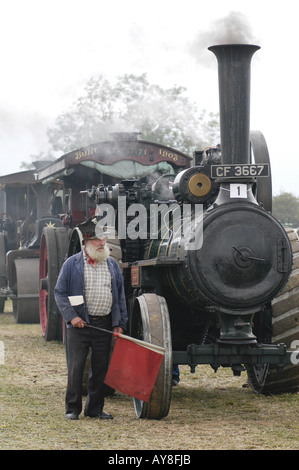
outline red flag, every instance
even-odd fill
[[[112,388],[126,394],[147,402],[149,401],[165,352],[164,348],[123,335],[114,333],[116,339],[108,370],[104,382]]]

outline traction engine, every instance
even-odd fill
[[[285,391],[299,390],[298,367],[291,364],[291,352],[285,344],[273,344],[272,339],[273,300],[285,287],[292,271],[292,247],[287,233],[271,213],[271,172],[267,147],[261,132],[249,130],[250,62],[258,46],[233,44],[210,47],[218,60],[221,140],[221,147],[214,147],[197,153],[195,166],[183,170],[176,175],[163,175],[151,184],[138,179],[128,179],[109,187],[101,186],[93,187],[86,192],[96,203],[99,223],[116,226],[122,254],[122,265],[129,313],[129,331],[132,336],[163,346],[166,353],[149,403],[134,399],[137,417],[160,419],[168,414],[171,400],[173,366],[186,364],[194,372],[197,365],[208,364],[216,371],[220,367],[230,367],[236,376],[246,369],[251,386],[256,392],[271,393],[275,391],[277,371],[284,367],[294,370],[291,382],[285,381]]]

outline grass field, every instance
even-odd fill
[[[178,387],[174,387],[169,416],[159,421],[141,420],[136,417],[132,398],[117,392],[106,400],[105,410],[115,415],[113,420],[100,420],[82,417],[77,421],[65,420],[64,401],[67,375],[64,346],[57,342],[45,342],[41,335],[40,324],[28,325],[16,324],[10,311],[0,315],[0,339],[4,344],[4,364],[0,364],[0,449],[5,450],[150,450],[273,450],[294,450],[299,448],[299,394],[285,394],[277,396],[264,396],[254,394],[251,389],[242,387],[246,380],[246,376],[234,377],[230,369],[221,369],[216,373],[208,366],[198,366],[195,374],[191,374],[188,367],[181,367],[181,381]]]

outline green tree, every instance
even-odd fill
[[[282,192],[278,195],[273,197],[272,213],[283,225],[287,225],[291,227],[295,228],[299,227],[299,197],[297,197],[291,193],[286,192]]]
[[[192,156],[194,150],[202,148],[207,145],[215,145],[219,143],[219,131],[218,116],[201,111],[185,96],[185,88],[178,86],[165,90],[159,86],[149,83],[145,74],[138,76],[130,74],[118,77],[113,84],[102,75],[90,79],[86,85],[84,95],[79,98],[69,110],[59,115],[53,128],[48,130],[49,142],[53,151],[62,154],[89,144],[111,138],[109,133],[116,132],[141,132],[141,139],[162,143],[186,153]]]

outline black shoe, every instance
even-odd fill
[[[106,413],[103,411],[101,411],[98,416],[101,419],[113,419],[113,417],[110,413]]]
[[[77,420],[78,418],[78,414],[72,412],[70,413],[66,413],[66,418],[72,420]]]

